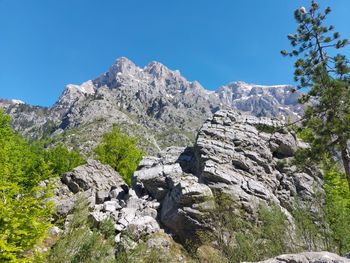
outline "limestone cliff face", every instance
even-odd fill
[[[214,113],[220,109],[231,109],[252,114],[258,116],[266,116],[287,119],[294,119],[299,117],[304,109],[296,102],[301,93],[291,93],[291,86],[262,86],[238,82],[224,86],[215,91],[206,90],[196,81],[188,81],[176,70],[171,70],[158,62],[151,62],[142,69],[126,58],[120,58],[110,68],[107,72],[93,80],[89,80],[79,85],[67,85],[57,102],[50,108],[37,107],[15,103],[0,103],[7,113],[13,115],[13,126],[27,137],[38,138],[49,136],[58,141],[63,141],[72,146],[78,146],[87,155],[100,139],[102,134],[110,130],[113,124],[117,124],[124,130],[133,135],[137,135],[143,139],[142,147],[149,153],[156,153],[161,148],[173,145],[186,146],[194,142],[195,136],[202,123]]]

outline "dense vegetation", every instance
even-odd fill
[[[37,256],[34,248],[41,243],[47,234],[47,230],[51,227],[51,219],[53,212],[52,204],[45,201],[49,194],[49,188],[42,189],[38,186],[39,182],[52,178],[71,169],[84,161],[81,158],[76,152],[72,152],[61,146],[46,150],[38,144],[30,144],[24,139],[10,128],[10,117],[5,115],[0,110],[0,224],[0,261],[19,262],[30,262],[32,258]]]
[[[117,171],[128,185],[131,185],[132,176],[142,158],[142,151],[137,148],[137,137],[130,137],[126,134],[122,133],[117,127],[114,127],[112,131],[104,135],[102,141],[94,150],[96,158],[104,164],[108,164]]]

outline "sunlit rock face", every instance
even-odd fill
[[[72,147],[78,147],[86,155],[91,155],[91,150],[100,141],[102,134],[110,130],[115,123],[126,132],[143,138],[142,148],[149,153],[156,153],[162,148],[174,145],[183,146],[193,144],[197,132],[205,120],[212,117],[213,113],[221,109],[235,110],[257,116],[264,116],[286,120],[294,120],[300,117],[304,109],[297,103],[300,92],[291,92],[291,86],[262,86],[238,82],[231,83],[221,87],[215,91],[206,90],[198,81],[189,81],[182,76],[178,70],[171,70],[161,63],[153,61],[142,68],[136,65],[125,57],[116,60],[109,70],[95,79],[86,81],[80,85],[67,85],[56,103],[49,108],[28,105],[18,101],[0,101],[5,111],[13,116],[13,127],[29,138],[40,138],[47,136],[61,140],[60,134],[65,133],[65,143]]]

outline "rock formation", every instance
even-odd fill
[[[57,207],[56,217],[66,217],[71,213],[75,203],[79,197],[88,199],[91,210],[90,219],[97,228],[101,222],[108,218],[112,219],[114,223],[116,231],[116,242],[121,242],[120,234],[123,230],[127,230],[137,239],[144,235],[151,234],[160,230],[158,222],[156,221],[159,204],[156,200],[150,200],[145,196],[139,198],[132,189],[125,184],[120,175],[116,172],[108,165],[104,165],[97,161],[89,160],[86,164],[78,167],[69,172],[62,175],[60,180],[56,182],[54,190],[55,195],[52,199]]]
[[[282,127],[283,123],[279,121],[263,117],[260,118],[241,114],[231,111],[222,111],[215,113],[212,119],[204,123],[198,135],[194,150],[197,162],[197,169],[196,174],[200,180],[214,190],[218,190],[229,194],[242,205],[247,212],[257,210],[254,206],[261,202],[272,202],[291,211],[296,200],[302,201],[309,200],[317,191],[321,191],[321,174],[315,170],[308,169],[301,171],[288,163],[298,147],[305,146],[297,140],[295,135]],[[276,127],[278,132],[270,132]]]
[[[278,205],[291,219],[291,212],[296,201],[302,203],[313,198],[316,191],[322,191],[320,174],[310,170],[300,171],[288,162],[297,148],[303,146],[292,133],[283,128],[280,121],[263,117],[259,118],[230,111],[219,111],[210,119],[205,122],[198,134],[194,148],[170,147],[156,155],[143,158],[138,169],[134,174],[132,188],[128,187],[113,169],[96,161],[91,161],[63,175],[57,184],[55,200],[59,208],[58,215],[68,215],[78,195],[82,194],[88,199],[91,206],[91,219],[96,226],[106,218],[111,218],[114,222],[117,235],[115,240],[122,243],[124,231],[128,231],[136,239],[156,232],[162,229],[182,241],[193,237],[197,230],[211,228],[207,213],[215,208],[214,192],[222,192],[229,194],[239,209],[243,209],[253,217],[259,203]],[[277,132],[270,131],[277,128]]]

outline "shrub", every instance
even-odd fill
[[[216,195],[217,208],[210,214],[210,218],[215,224],[214,230],[208,233],[207,231],[198,233],[199,239],[202,244],[212,245],[216,243],[215,247],[227,258],[229,262],[256,261],[283,253],[289,252],[289,246],[290,236],[288,230],[288,225],[286,216],[276,205],[266,206],[260,206],[257,215],[257,219],[250,217],[243,211],[239,209],[229,196],[222,194]]]
[[[37,185],[41,180],[52,177],[52,173],[47,164],[42,158],[31,151],[31,147],[27,141],[13,131],[10,126],[10,118],[0,111],[0,213],[0,262],[28,262],[32,261],[36,254],[35,247],[42,242],[51,226],[50,222],[53,211],[52,205],[44,200],[47,198],[48,193],[42,193]]]
[[[306,203],[303,207],[298,205],[293,214],[295,221],[298,239],[300,247],[305,250],[325,250],[343,255],[350,250],[350,195],[346,178],[344,173],[339,171],[338,165],[331,161],[325,156],[322,163],[323,168],[325,196],[323,195],[314,198],[315,201]],[[325,202],[320,201],[325,197]]]
[[[44,152],[44,157],[45,161],[49,164],[50,169],[52,169],[53,173],[58,175],[62,175],[62,174],[71,170],[76,167],[85,163],[85,161],[81,156],[79,152],[75,150],[70,151],[62,144],[60,144],[56,146],[48,149]]]
[[[103,222],[101,227],[102,231],[92,228],[88,221],[88,202],[84,199],[79,199],[76,203],[72,217],[66,230],[51,250],[47,260],[50,263],[85,263],[114,262],[114,251],[113,247],[114,241],[114,226],[111,227],[111,222],[107,220]]]
[[[128,185],[131,185],[132,176],[142,158],[142,151],[137,148],[137,139],[134,137],[130,137],[127,135],[122,133],[118,128],[114,127],[112,131],[104,135],[102,141],[94,150],[96,158],[100,161],[105,164],[109,164],[113,168],[119,173]]]
[[[324,163],[324,187],[326,194],[326,202],[324,210],[326,222],[329,226],[330,231],[327,239],[329,242],[327,249],[341,255],[345,255],[345,253],[350,251],[350,194],[345,173],[339,171],[339,169],[336,165],[329,161]]]
[[[50,194],[50,187],[47,187],[44,191],[38,187],[39,182],[56,176],[71,169],[83,161],[77,152],[70,152],[63,145],[47,150],[44,149],[41,144],[37,143],[29,144],[24,138],[13,131],[10,126],[10,117],[6,115],[0,110],[0,218],[0,261],[17,262],[33,262],[34,258],[37,263],[39,254],[36,247],[41,245],[47,234],[48,230],[51,226],[51,218],[54,211],[52,203],[46,201]]]

